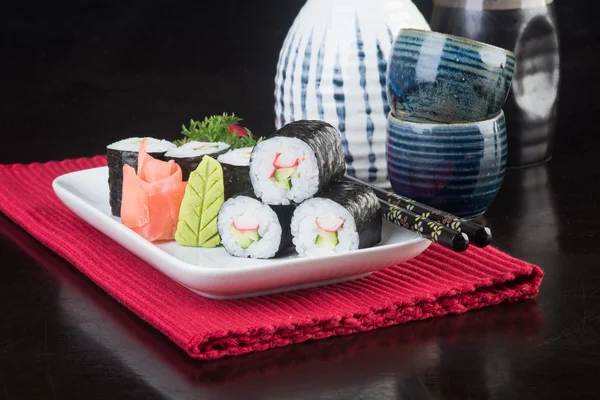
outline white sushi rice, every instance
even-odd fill
[[[319,173],[317,160],[313,151],[306,143],[297,138],[275,137],[261,142],[255,146],[251,157],[250,168],[250,177],[255,193],[264,203],[276,205],[288,205],[292,201],[299,203],[306,199],[311,197],[317,192],[319,184]],[[273,170],[273,163],[278,153],[291,154],[300,160],[296,171],[300,176],[291,178],[291,190],[278,187],[270,177]]]
[[[183,145],[172,149],[168,151],[165,155],[166,157],[179,158],[187,158],[196,157],[204,155],[208,155],[224,151],[230,147],[230,145],[225,143],[219,142],[205,142],[191,141]]]
[[[115,150],[120,151],[125,151],[138,152],[142,143],[144,138],[138,137],[133,137],[118,141],[107,146],[107,149]],[[153,138],[147,138],[147,153],[163,153],[175,148],[176,148],[176,145],[166,140],[161,140]]]
[[[218,228],[221,238],[221,242],[229,254],[239,257],[264,258],[273,258],[279,249],[282,235],[282,228],[279,223],[276,213],[268,206],[255,199],[245,196],[239,196],[228,200],[222,206],[218,215]],[[250,211],[259,222],[258,234],[262,237],[257,241],[253,243],[246,249],[241,248],[230,232],[234,219],[245,213]]]
[[[291,230],[293,237],[293,242],[299,255],[302,256],[327,255],[345,252],[358,249],[359,243],[359,237],[354,219],[350,213],[343,207],[337,203],[329,199],[321,198],[313,198],[304,202],[296,208],[291,221]],[[326,216],[331,215],[344,220],[342,227],[337,231],[339,243],[335,248],[330,250],[315,244],[319,229],[316,222],[317,218]]]
[[[253,147],[247,147],[231,150],[224,154],[220,155],[217,159],[220,163],[224,163],[229,165],[238,166],[248,166],[249,164],[250,156],[245,156],[253,151]]]

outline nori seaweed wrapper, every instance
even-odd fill
[[[238,166],[222,162],[220,162],[223,170],[225,193],[225,200],[226,200],[238,194],[250,192],[253,189],[249,175],[249,166]]]
[[[359,183],[344,181],[336,181],[326,187],[315,195],[315,197],[326,198],[331,200],[339,204],[349,212],[355,220],[357,231],[359,235],[359,249],[371,247],[377,244],[381,241],[382,229],[382,210],[378,198],[371,188]]]
[[[346,170],[345,158],[341,140],[341,136],[337,129],[328,123],[323,121],[313,120],[300,120],[288,124],[282,127],[270,137],[288,137],[300,139],[309,146],[313,151],[316,157],[319,171],[319,189],[323,188],[331,182],[342,178]]]
[[[182,175],[183,181],[188,181],[191,173],[197,169],[203,158],[203,157],[207,155],[215,159],[220,155],[225,153],[230,150],[228,148],[224,149],[224,150],[208,154],[201,155],[192,157],[165,157],[165,160],[168,161],[172,160],[179,165],[182,171]]]
[[[122,197],[123,175],[123,166],[126,164],[134,168],[137,172],[139,152],[135,151],[124,151],[113,149],[107,149],[108,178],[109,192],[109,202],[113,216],[120,217]],[[161,152],[148,152],[148,154],[157,159],[164,160],[164,155],[166,151]]]
[[[231,197],[245,196],[254,199],[271,208],[276,214],[282,230],[282,235],[278,251],[273,258],[282,256],[294,250],[293,241],[293,237],[291,231],[291,221],[295,210],[298,205],[293,203],[288,205],[270,205],[262,202],[259,198],[255,196],[254,191],[251,189],[247,191],[233,196]]]
[[[293,237],[291,231],[291,220],[294,212],[297,205],[293,204],[288,205],[267,205],[275,212],[277,216],[282,229],[282,236],[280,244],[279,249],[275,256],[276,257],[282,256],[291,251],[294,250],[293,242],[292,241]]]

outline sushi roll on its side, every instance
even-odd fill
[[[271,258],[291,248],[292,242],[290,230],[290,223],[293,212],[294,206],[269,206],[252,197],[244,195],[240,195],[227,200],[222,206],[218,215],[218,228],[221,238],[221,242],[228,253],[237,257],[247,257],[265,259]]]
[[[198,166],[206,154],[216,159],[220,155],[228,151],[231,145],[220,142],[203,142],[191,141],[179,147],[174,148],[168,151],[165,155],[166,160],[173,160],[182,168],[183,181],[188,181],[190,175]]]
[[[382,221],[382,214],[380,205],[377,197],[371,189],[363,185],[351,182],[335,182],[318,193],[315,197],[304,202],[298,206],[294,213],[291,224],[291,230],[296,250],[300,256],[340,253],[374,246],[381,241]]]
[[[137,171],[139,150],[144,138],[134,137],[113,143],[107,146],[107,158],[109,177],[108,175],[109,193],[110,195],[109,200],[112,214],[120,218],[122,196],[123,176],[123,165],[129,165]],[[168,141],[151,138],[147,138],[147,153],[157,159],[164,160],[164,156],[166,152],[176,147],[174,144]]]
[[[225,199],[229,199],[235,195],[249,192],[252,188],[249,175],[249,163],[250,157],[253,147],[247,147],[228,151],[217,158],[221,165],[223,170],[225,191]]]
[[[255,195],[267,204],[280,205],[286,205],[292,202],[299,203],[313,196],[317,191],[333,181],[342,178],[346,169],[340,134],[333,126],[323,121],[301,120],[286,125],[280,129],[270,138],[259,143],[255,146],[250,159],[250,177]]]

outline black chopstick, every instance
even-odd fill
[[[401,208],[407,209],[418,215],[427,215],[430,220],[438,222],[454,230],[465,233],[473,244],[478,247],[485,247],[491,243],[492,237],[492,233],[490,229],[474,222],[465,220],[453,215],[391,192],[382,189],[358,179],[350,176],[345,176],[345,179],[366,185],[370,187],[375,192],[379,199]]]
[[[461,252],[466,250],[469,245],[469,239],[466,234],[445,226],[438,222],[429,219],[424,215],[417,214],[412,211],[397,206],[379,198],[379,200],[382,210],[383,217],[387,220],[406,229],[410,230],[427,239],[443,246],[456,252]]]

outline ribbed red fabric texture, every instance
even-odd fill
[[[52,180],[63,173],[106,165],[105,156],[45,163],[0,165],[0,210],[45,245],[67,260],[114,298],[168,337],[192,357],[207,360],[259,351],[301,342],[354,333],[449,314],[460,314],[472,309],[530,298],[536,295],[544,273],[539,267],[516,259],[492,247],[480,249],[474,247],[463,253],[457,254],[435,245],[413,260],[375,273],[363,279],[330,286],[256,298],[228,301],[211,300],[195,294],[170,279],[86,223],[65,207],[52,191]]]

